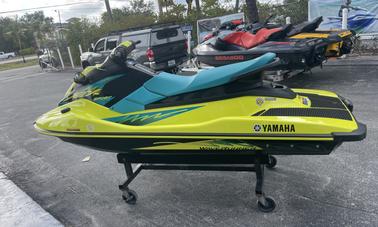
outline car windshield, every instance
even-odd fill
[[[114,49],[117,45],[117,40],[107,40],[106,45],[106,50],[110,50]]]

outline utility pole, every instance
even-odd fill
[[[60,28],[62,28],[62,25],[60,12],[61,11],[57,10],[59,19]]]
[[[106,6],[107,12],[111,21],[113,21],[112,13],[111,10],[109,2],[109,0],[105,0],[105,4]]]
[[[58,10],[56,10],[54,11],[58,13],[59,22],[58,35],[58,39],[62,39],[61,33],[62,25],[60,11]]]
[[[197,17],[199,17],[201,14],[201,10],[200,1],[199,0],[195,0],[196,6]]]

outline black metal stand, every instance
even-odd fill
[[[133,169],[131,164],[135,162],[129,162],[128,155],[122,154],[118,154],[117,157],[119,163],[123,163],[126,171],[127,179],[122,185],[119,185],[119,188],[122,192],[122,196],[126,203],[131,204],[135,204],[137,200],[137,195],[135,191],[129,189],[129,185],[142,170],[181,170],[204,171],[226,171],[249,172],[256,172],[256,183],[255,192],[258,200],[257,204],[260,211],[265,212],[270,212],[274,210],[276,205],[273,199],[265,196],[263,191],[264,171],[264,165],[268,168],[272,168],[276,165],[277,161],[275,157],[269,155],[265,155],[262,157],[257,156],[253,158],[254,162],[252,165],[240,164],[236,165],[234,164],[230,165],[220,164],[167,164],[157,163],[139,164]]]

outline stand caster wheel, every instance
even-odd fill
[[[135,205],[138,197],[136,192],[132,190],[128,189],[129,190],[124,190],[122,193],[122,197],[125,201],[127,203],[133,205]]]
[[[258,205],[258,209],[263,212],[266,213],[270,212],[274,210],[276,206],[275,202],[272,198],[268,197],[265,197],[265,205],[263,205],[259,200],[257,204]]]
[[[269,163],[267,164],[266,165],[267,168],[272,169],[276,166],[277,162],[277,159],[273,156],[270,155],[269,158]]]

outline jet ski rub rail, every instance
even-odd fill
[[[100,138],[97,136],[140,136],[165,137],[176,136],[178,135],[184,137],[203,137],[204,140],[207,137],[215,138],[213,137],[227,137],[231,139],[233,137],[243,139],[249,138],[253,139],[260,138],[264,139],[271,138],[301,138],[303,139],[308,138],[312,138],[312,140],[322,139],[325,140],[332,140],[332,138],[336,141],[340,142],[355,141],[359,141],[365,138],[367,133],[367,129],[366,125],[361,123],[357,122],[358,128],[351,132],[347,132],[343,133],[337,132],[331,133],[331,135],[321,134],[295,134],[291,135],[283,134],[237,134],[221,133],[217,134],[199,133],[160,133],[152,133],[148,134],[144,133],[117,133],[113,132],[109,133],[105,132],[93,132],[89,133],[85,132],[60,132],[56,131],[44,130],[40,128],[34,123],[34,127],[40,132],[47,135],[52,134],[52,135],[57,134],[64,137],[64,135],[69,136],[87,136],[95,138]],[[284,139],[281,141],[285,141]]]

